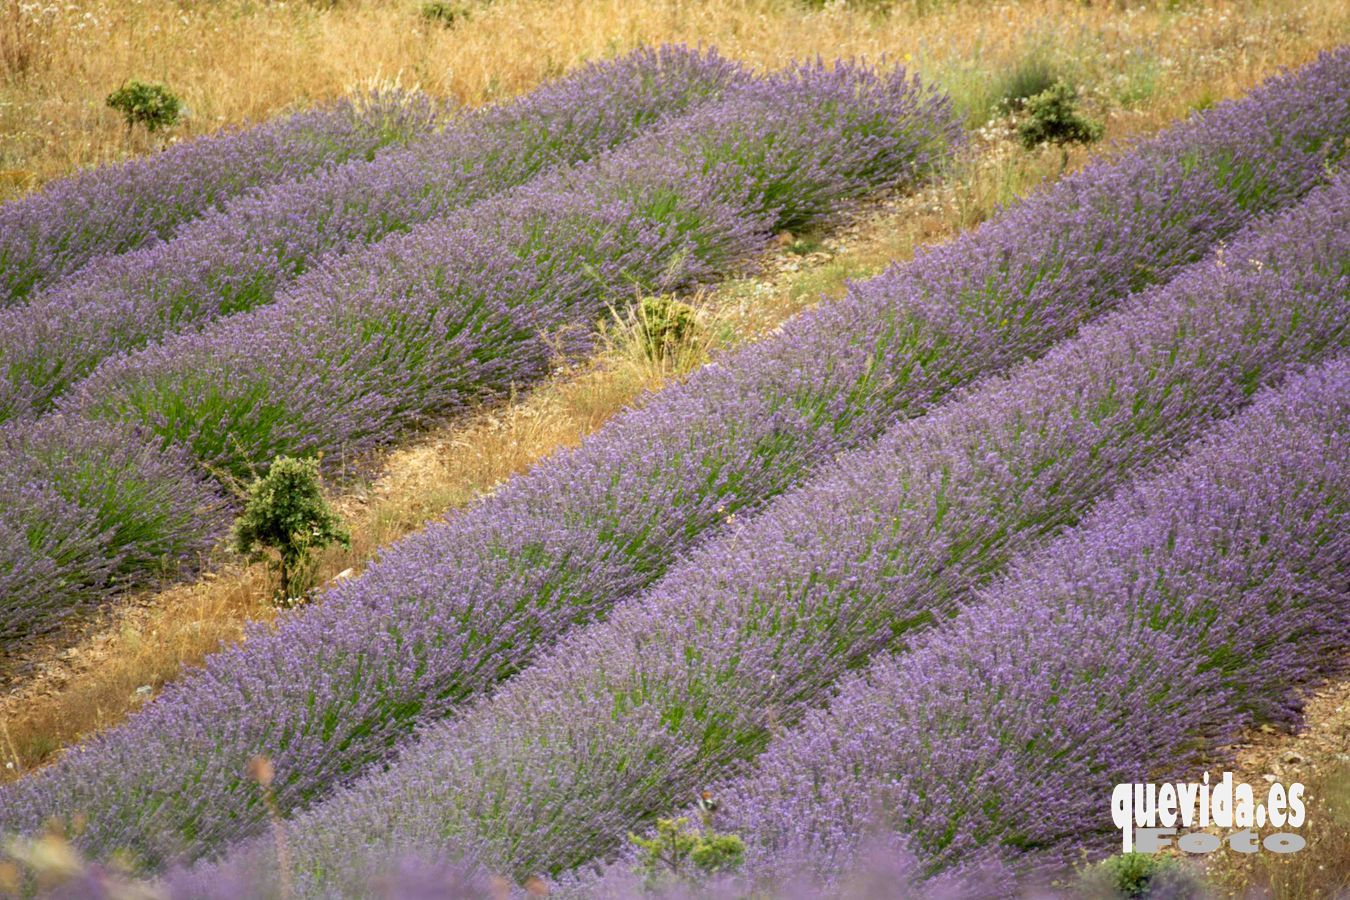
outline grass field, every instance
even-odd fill
[[[394,83],[475,105],[519,93],[588,59],[608,57],[646,42],[712,43],[735,59],[773,67],[791,59],[861,55],[907,60],[949,90],[972,124],[982,125],[1009,82],[1048,64],[1110,104],[1149,110],[1179,86],[1196,86],[1196,99],[1227,97],[1274,67],[1297,62],[1343,35],[1345,20],[1341,5],[1277,0],[1266,2],[983,2],[807,3],[794,0],[682,0],[672,3],[576,0],[544,5],[526,0],[466,1],[469,16],[449,27],[421,16],[419,4],[360,0],[279,3],[221,2],[160,3],[156,0],[58,3],[5,0],[0,45],[1,196],[15,196],[51,178],[150,149],[146,136],[129,132],[103,99],[128,79],[162,82],[181,94],[191,115],[171,140],[277,115],[369,85]]]

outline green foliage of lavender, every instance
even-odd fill
[[[8,423],[0,428],[0,609],[0,645],[33,637],[59,623],[62,618],[96,603],[112,592],[189,572],[214,542],[228,516],[226,504],[215,486],[180,450],[160,451],[150,446],[145,432],[129,426],[68,420],[55,415],[37,423]]]
[[[324,260],[433,220],[525,182],[542,172],[587,160],[629,140],[657,122],[715,98],[749,76],[715,54],[670,47],[655,51],[643,50],[611,62],[593,64],[518,99],[457,117],[444,130],[368,161],[356,160],[243,196],[179,229],[172,238],[119,256],[100,258],[19,309],[0,310],[0,419],[37,415],[49,409],[56,398],[104,359],[183,331],[193,331],[212,319],[270,304],[283,288]]]
[[[311,801],[389,754],[417,725],[441,716],[535,660],[561,635],[656,580],[680,556],[846,449],[935,404],[952,389],[1039,353],[1136,289],[1166,280],[1257,211],[1287,205],[1321,179],[1350,115],[1344,75],[1350,54],[1340,53],[1181,127],[1116,164],[1096,166],[1034,197],[978,231],[854,289],[848,298],[795,321],[776,338],[728,357],[634,412],[621,416],[577,450],[562,454],[463,514],[403,542],[363,577],[332,592],[325,602],[211,659],[204,671],[173,686],[146,711],[43,774],[2,792],[4,826],[35,829],[48,813],[82,808],[91,818],[83,841],[97,853],[132,844],[149,860],[187,854],[258,829],[263,814],[241,773],[250,756],[264,751],[277,762],[277,799],[287,810]],[[615,833],[602,821],[590,835],[598,842]]]
[[[881,656],[823,709],[770,745],[754,772],[725,785],[726,823],[748,841],[747,865],[764,885],[804,866],[828,883],[855,866],[871,832],[880,830],[904,834],[927,871],[953,871],[995,858],[1024,873],[1046,868],[1062,871],[1085,850],[1095,857],[1119,845],[1119,833],[1101,813],[1102,798],[1116,782],[1189,780],[1217,761],[1245,725],[1298,722],[1304,692],[1334,670],[1350,619],[1344,574],[1350,562],[1350,455],[1343,438],[1350,416],[1350,357],[1343,354],[1258,400],[1253,408],[1213,431],[1175,468],[1141,479],[1095,509],[1080,527],[1014,563],[1007,577],[980,593],[966,610],[905,653]],[[1164,871],[1117,857],[1089,875],[1130,897]]]
[[[426,137],[443,122],[442,110],[426,96],[391,90],[378,90],[246,129],[187,141],[150,156],[92,170],[48,184],[36,194],[0,206],[0,307],[16,304],[66,278],[97,257],[123,253],[171,236],[187,222],[222,206],[240,194],[299,179],[315,171],[348,160],[369,160],[383,148]]]

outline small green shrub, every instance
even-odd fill
[[[129,129],[139,124],[152,133],[171,127],[179,121],[183,107],[178,97],[164,85],[130,81],[109,95],[106,100],[108,106],[122,113]]]
[[[1202,883],[1174,857],[1139,853],[1126,853],[1110,857],[1084,871],[1082,878],[1084,892],[1088,897],[1115,900],[1122,898],[1145,898],[1162,895],[1171,898],[1198,897],[1204,894]]]
[[[234,534],[236,547],[240,553],[256,555],[260,549],[274,550],[280,577],[279,598],[285,604],[308,589],[313,572],[312,551],[336,543],[349,547],[350,537],[341,519],[330,507],[322,494],[317,459],[293,459],[282,455],[274,461],[265,477],[255,479],[249,489],[244,511],[236,524]]]
[[[1200,95],[1190,104],[1190,109],[1196,112],[1203,112],[1215,106],[1218,102],[1218,98],[1207,87],[1202,90]]]
[[[1051,143],[1062,146],[1073,143],[1091,143],[1100,139],[1104,130],[1102,124],[1082,116],[1077,109],[1077,93],[1075,89],[1062,81],[1057,81],[1052,87],[1029,98],[1024,105],[1026,117],[1019,126],[1018,133],[1023,145],[1029,149],[1044,143]]]
[[[739,836],[715,832],[708,824],[701,830],[689,827],[689,819],[682,817],[675,819],[659,819],[656,824],[656,835],[647,839],[631,833],[629,839],[639,850],[638,871],[650,885],[654,885],[668,878],[680,878],[688,874],[707,875],[732,871],[740,866],[744,859],[745,845]]]
[[[450,27],[463,20],[467,20],[470,16],[470,5],[462,0],[427,0],[420,6],[420,16],[428,22],[446,27]]]
[[[679,355],[692,341],[698,330],[696,311],[688,305],[668,297],[660,296],[647,296],[642,299],[635,311],[635,332],[645,357],[654,361],[660,361]]]

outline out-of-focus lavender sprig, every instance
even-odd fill
[[[241,194],[299,178],[318,169],[350,159],[369,160],[382,148],[401,145],[428,135],[445,121],[440,105],[422,93],[377,88],[327,105],[246,129],[194,139],[151,156],[87,171],[49,184],[31,196],[0,206],[0,307],[16,303],[70,275],[96,257],[127,252],[155,240],[169,238],[181,225]]]
[[[242,820],[217,822],[213,811],[253,799],[241,774],[250,756],[264,752],[277,762],[277,798],[287,810],[308,802],[388,754],[416,725],[436,719],[532,662],[562,634],[658,579],[678,556],[807,475],[819,463],[875,435],[896,418],[921,413],[955,386],[1044,350],[1091,313],[1114,306],[1134,286],[1168,278],[1246,218],[1242,207],[1286,204],[1322,177],[1322,143],[1344,132],[1339,120],[1323,116],[1345,92],[1348,51],[1273,82],[1243,101],[1220,106],[1111,166],[1098,165],[1047,190],[960,240],[853,290],[849,298],[799,318],[779,336],[727,357],[634,412],[621,415],[576,450],[560,454],[474,507],[397,545],[361,577],[330,593],[325,601],[210,659],[205,670],[171,686],[149,708],[34,778],[0,791],[0,827],[34,829],[48,814],[85,810],[92,818],[85,840],[96,853],[136,843],[154,860],[199,843],[212,846],[257,827],[256,802]],[[988,334],[976,316],[997,326]]]
[[[459,716],[432,727],[387,770],[373,773],[291,820],[292,851],[299,870],[342,845],[439,838],[517,876],[557,872],[613,850],[628,830],[748,764],[779,730],[790,727],[847,672],[955,610],[1013,558],[1079,518],[1095,500],[1146,468],[1164,462],[1218,421],[1244,406],[1255,390],[1350,343],[1350,175],[1290,211],[1243,234],[1221,261],[1204,262],[1007,377],[991,379],[939,410],[897,426],[871,447],[856,451],[726,536],[693,552],[648,593],[624,602],[604,622],[569,633],[555,650]]]
[[[993,860],[934,875],[910,848],[905,837],[892,831],[879,830],[861,836],[849,869],[828,881],[809,856],[777,857],[771,873],[742,866],[710,876],[685,862],[678,873],[668,869],[644,877],[642,862],[632,845],[617,857],[543,881],[549,896],[561,900],[739,900],[754,896],[782,900],[876,900],[883,897],[910,900],[1063,900],[1062,894],[1044,890],[1044,881]],[[256,880],[277,875],[276,860],[259,855],[236,855],[215,866],[201,866],[175,874],[176,883],[198,883],[217,872],[229,877],[244,872]],[[696,834],[711,826],[724,835],[715,818],[691,827]],[[191,893],[169,890],[172,900],[189,900]],[[1172,900],[1168,895],[1160,893],[1157,900]],[[1196,900],[1188,895],[1176,900]]]
[[[496,900],[503,897],[528,897],[505,878],[493,875],[471,861],[448,857],[436,843],[413,847],[351,846],[323,861],[321,878],[308,873],[294,873],[289,887],[289,897],[321,896],[359,900],[376,897],[392,900]],[[281,874],[274,855],[270,860],[240,865],[231,860],[189,868],[174,868],[154,884],[170,900],[237,900],[241,898],[288,896],[281,888]]]
[[[523,887],[506,876],[490,873],[469,859],[451,857],[440,843],[419,846],[349,845],[313,862],[311,873],[298,873],[294,895],[364,900],[373,894],[398,900],[495,900],[504,896],[523,897],[544,895],[571,900],[630,900],[638,896],[661,900],[744,900],[755,886],[737,871],[713,878],[648,880],[621,865],[608,868],[601,879],[527,880]],[[779,878],[769,896],[782,900],[870,900],[881,897],[902,897],[908,900],[1008,900],[1011,871],[995,864],[968,868],[960,873],[931,876],[900,836],[889,834],[868,840],[853,869],[828,892],[822,890],[816,873],[802,867]],[[153,885],[171,900],[234,900],[239,897],[278,896],[280,872],[276,856],[235,854],[220,861],[171,869]]]
[[[18,886],[17,895],[52,900],[259,900],[311,894],[306,876],[284,876],[274,860],[272,865],[204,865],[191,869],[178,868],[153,881],[127,874],[125,867],[87,862],[62,833],[48,833],[38,838],[6,841],[6,862],[15,866],[7,887]],[[451,858],[438,846],[390,848],[354,847],[324,863],[326,872],[342,887],[327,894],[357,900],[494,900],[519,895],[504,878],[492,875],[469,860]],[[285,853],[285,833],[276,832],[274,846],[279,855]]]
[[[105,364],[66,397],[60,407],[90,417],[137,421],[216,467],[242,475],[281,455],[324,453],[335,460],[393,439],[409,425],[535,381],[546,373],[556,349],[549,335],[570,332],[574,352],[592,333],[594,319],[639,291],[668,291],[717,277],[763,248],[774,232],[835,216],[857,196],[923,178],[960,139],[948,100],[897,69],[885,72],[842,62],[794,67],[739,88],[730,98],[687,115],[593,163],[478,204],[463,214],[355,254],[307,278],[279,303]]]
[[[663,118],[687,111],[750,79],[746,71],[711,52],[665,47],[635,52],[612,62],[592,65],[509,103],[463,114],[440,132],[369,161],[355,161],[242,197],[180,229],[173,239],[130,253],[98,260],[20,309],[0,310],[0,419],[36,415],[101,360],[211,320],[270,303],[278,291],[327,255],[341,253],[441,216],[529,180],[542,171],[583,161],[625,142]]]
[[[37,423],[0,424],[0,496],[0,618],[0,645],[45,631],[69,614],[104,598],[110,592],[153,581],[156,577],[181,574],[205,554],[229,520],[227,505],[218,488],[180,448],[157,449],[146,431],[130,425],[49,417]]]
[[[766,883],[784,868],[807,868],[827,880],[845,877],[869,833],[879,828],[902,833],[932,871],[959,868],[988,857],[1019,867],[1065,866],[1083,849],[1102,853],[1120,839],[1104,809],[1115,783],[1193,781],[1240,727],[1264,721],[1294,723],[1302,692],[1335,665],[1350,629],[1350,536],[1350,357],[1341,357],[1260,398],[1253,408],[1217,429],[1175,470],[1130,486],[1045,550],[1026,557],[955,620],[927,636],[912,653],[880,658],[824,709],[770,746],[754,773],[717,791],[725,810],[717,826],[747,840],[749,872]]]

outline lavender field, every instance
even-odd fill
[[[1209,897],[1227,884],[1194,853],[1123,857],[1111,792],[1119,784],[1189,781],[1239,765],[1250,735],[1308,729],[1306,698],[1346,677],[1350,632],[1350,47],[1327,49],[1228,100],[1197,103],[1162,127],[1069,162],[1100,133],[1061,80],[1004,101],[1005,138],[972,129],[968,95],[898,59],[839,58],[752,66],[708,46],[667,43],[588,63],[517,97],[465,110],[417,90],[379,90],[63,179],[0,207],[0,650],[18,698],[33,663],[174,589],[209,597],[222,566],[247,567],[251,540],[274,550],[284,610],[139,688],[130,707],[29,771],[6,726],[9,777],[0,787],[0,895],[79,897]],[[617,353],[662,366],[678,351],[693,363],[529,467],[312,589],[288,592],[324,544],[364,539],[353,518],[400,450],[581,373],[604,379]],[[711,339],[705,302],[866,221],[876,205],[950,196],[995,154],[1036,154],[1045,183],[754,337]],[[311,471],[310,493],[282,500],[282,473]],[[1321,838],[1300,851],[1325,871],[1337,847]],[[1318,788],[1307,821],[1326,834]],[[285,518],[257,526],[264,499]],[[677,343],[708,340],[710,359]],[[615,323],[637,335],[616,350]]]

